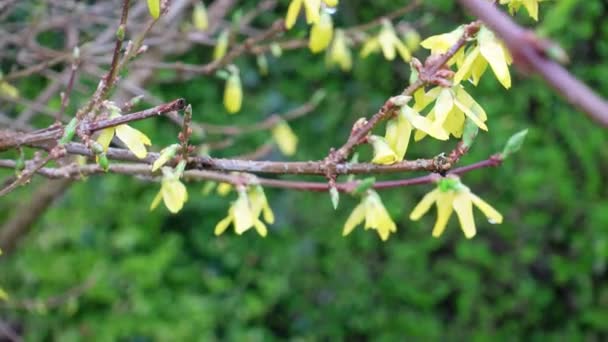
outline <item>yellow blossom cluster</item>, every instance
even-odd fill
[[[268,203],[266,196],[261,186],[251,186],[247,188],[243,186],[238,186],[237,191],[238,195],[237,200],[232,203],[228,211],[228,216],[218,222],[215,228],[215,235],[221,235],[232,224],[237,234],[240,235],[252,228],[256,230],[260,236],[265,237],[267,234],[267,228],[260,218],[260,214],[266,223],[270,224],[274,223],[274,214]]]

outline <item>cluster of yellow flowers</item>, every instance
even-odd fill
[[[232,223],[236,233],[240,235],[251,228],[255,228],[259,235],[263,237],[267,236],[267,228],[260,218],[260,214],[266,223],[270,224],[274,223],[274,214],[268,203],[266,196],[261,186],[254,185],[247,187],[241,186],[237,187],[237,191],[238,195],[237,200],[232,203],[229,209],[227,217],[218,222],[215,228],[215,235],[221,235]]]
[[[398,96],[392,99],[396,109],[395,113],[386,123],[384,136],[371,135],[367,138],[374,151],[372,162],[378,164],[391,164],[404,160],[412,134],[416,142],[428,135],[439,140],[448,140],[450,136],[462,138],[466,119],[482,130],[488,130],[486,112],[465,89],[462,83],[466,80],[476,86],[489,65],[498,82],[507,89],[511,87],[509,68],[512,58],[502,42],[486,27],[482,26],[477,34],[447,62],[448,67],[455,68],[452,83],[427,89],[422,87],[411,96]],[[410,214],[410,220],[419,220],[435,203],[438,215],[431,235],[438,237],[443,233],[451,216],[454,211],[466,238],[471,238],[477,233],[473,214],[473,205],[480,209],[491,224],[502,223],[502,215],[463,184],[457,176],[449,175],[438,180],[434,189],[423,197]],[[326,61],[329,66],[338,66],[344,71],[351,70],[353,62],[350,37],[345,30],[335,28],[329,9],[338,5],[338,0],[291,0],[285,19],[285,27],[291,30],[303,8],[307,23],[311,26],[308,47],[314,54],[327,50]],[[209,182],[202,192],[206,194],[217,187],[218,194],[225,196],[235,188],[238,197],[230,205],[227,216],[216,224],[215,234],[220,235],[232,225],[239,236],[253,227],[263,238],[268,232],[266,225],[274,223],[274,216],[262,187],[255,184],[234,186],[230,184]],[[360,53],[363,58],[380,51],[387,60],[394,60],[398,55],[405,61],[410,61],[412,52],[420,45],[435,55],[447,52],[464,35],[464,28],[460,27],[450,32],[430,37],[422,41],[414,30],[407,31],[404,37],[400,37],[390,21],[384,20],[378,33],[365,39]],[[159,157],[152,166],[152,171],[162,170],[161,188],[151,205],[152,210],[162,201],[172,214],[180,211],[189,197],[182,181],[186,162],[181,162],[174,168],[164,166],[179,151],[180,145],[174,144],[162,150]],[[360,203],[356,206],[344,224],[343,235],[348,235],[362,222],[365,229],[375,230],[384,242],[398,228],[377,193],[371,189],[363,190]],[[144,134],[126,125],[120,125],[102,131],[97,140],[106,151],[115,134],[140,159],[147,155],[146,146],[151,142]],[[229,66],[224,93],[224,105],[229,114],[238,113],[242,107],[243,93],[239,71],[235,66]],[[285,120],[279,120],[272,129],[273,138],[284,155],[294,155],[299,140]],[[500,0],[513,13],[523,6],[534,20],[538,20],[538,3],[543,0]],[[208,26],[207,12],[203,3],[197,2],[193,7],[192,21],[196,29],[205,30]],[[220,60],[226,55],[231,31],[226,29],[220,32],[214,51],[214,60]],[[155,19],[160,15],[160,0],[148,0],[150,12]],[[261,70],[267,70],[267,60],[258,55],[258,64]],[[276,57],[280,55],[280,47],[276,44],[271,50]],[[111,117],[120,116],[120,111],[112,110]]]
[[[442,234],[446,227],[452,212],[456,212],[461,227],[466,238],[471,238],[477,233],[472,208],[473,204],[479,208],[491,224],[498,224],[502,222],[502,215],[486,202],[471,192],[469,188],[463,185],[457,176],[449,176],[438,180],[436,188],[426,195],[422,199],[410,214],[410,219],[415,221],[420,219],[430,208],[435,203],[437,208],[437,219],[432,232],[433,237],[438,237]],[[343,235],[347,235],[358,225],[364,222],[364,229],[375,229],[382,240],[386,241],[391,233],[396,232],[396,225],[385,208],[378,194],[372,190],[367,190],[363,196],[360,204],[356,206],[344,224]]]
[[[463,47],[448,61],[448,65],[455,65],[457,68],[450,86],[437,86],[427,91],[423,86],[413,94],[414,104],[411,106],[407,105],[411,98],[400,97],[397,102],[393,101],[399,109],[393,117],[387,121],[384,139],[373,137],[368,140],[374,149],[374,157],[372,162],[380,164],[391,164],[403,160],[408,147],[412,131],[416,131],[414,137],[417,142],[427,135],[439,140],[447,140],[451,135],[459,139],[462,135],[466,118],[471,121],[482,130],[488,130],[486,123],[487,115],[483,109],[465,89],[461,82],[466,79],[476,86],[489,64],[499,82],[507,89],[511,86],[511,81],[508,66],[512,61],[508,51],[489,29],[482,26],[469,47]],[[441,54],[447,52],[460,38],[464,32],[464,28],[460,27],[451,32],[430,37],[421,42],[422,47],[431,50],[431,54]],[[421,113],[428,107],[430,108],[424,117]],[[434,102],[434,106],[428,106]]]

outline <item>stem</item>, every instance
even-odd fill
[[[323,192],[328,190],[331,186],[326,182],[295,181],[254,177],[248,175],[230,174],[206,170],[191,170],[184,171],[183,179],[193,181],[199,181],[203,180],[235,184],[245,184],[254,183],[267,187],[306,191]],[[73,164],[56,168],[40,168],[35,172],[47,178],[65,178],[78,179],[86,175],[105,174],[106,170],[95,164],[82,165]],[[414,178],[375,182],[372,188],[380,190],[416,185],[433,183],[442,176],[435,174],[428,175]],[[112,163],[106,172],[135,176],[154,176],[148,164],[130,164]],[[503,162],[499,154],[490,157],[486,160],[456,169],[449,173],[460,175],[475,170],[488,167],[497,167]],[[334,184],[340,192],[352,192],[357,186],[360,181],[351,181]],[[0,160],[0,168],[14,168],[16,163],[12,160]]]

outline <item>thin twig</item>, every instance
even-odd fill
[[[327,191],[330,185],[325,182],[295,181],[253,177],[242,174],[231,174],[214,171],[190,169],[184,172],[183,179],[191,181],[207,180],[237,184],[245,184],[254,183],[269,187],[308,191]],[[111,173],[135,176],[144,176],[149,177],[154,176],[149,165],[140,163],[136,164],[112,163],[107,171],[98,165],[94,164],[81,165],[73,164],[56,168],[40,168],[37,173],[48,178],[62,178],[79,179],[88,175]],[[372,187],[380,190],[385,189],[432,183],[442,176],[433,173],[425,176],[405,179],[376,182]],[[499,166],[502,161],[499,155],[494,155],[486,160],[456,169],[448,173],[459,175],[482,168]],[[336,188],[342,192],[351,192],[359,185],[359,181],[336,183]],[[14,168],[15,164],[14,160],[0,160],[0,168]]]

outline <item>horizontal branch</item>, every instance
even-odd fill
[[[183,178],[188,181],[209,181],[229,183],[234,185],[255,183],[267,187],[306,191],[324,192],[329,190],[330,186],[327,182],[296,181],[264,178],[241,174],[231,174],[206,170],[191,170],[184,171]],[[150,165],[141,163],[133,164],[116,163],[110,165],[107,171],[95,164],[80,165],[73,164],[55,168],[46,167],[36,170],[37,174],[52,179],[60,179],[64,178],[77,179],[90,175],[111,173],[134,176],[152,177],[159,174],[151,171]],[[378,190],[433,183],[441,177],[437,174],[430,174],[425,176],[398,180],[382,181],[374,183],[373,188]],[[503,161],[499,154],[492,156],[486,160],[455,169],[447,174],[459,175],[482,168],[499,166]],[[347,181],[349,182],[336,183],[335,187],[342,192],[351,192],[359,185],[359,181]],[[0,168],[14,168],[16,164],[14,160],[0,160]]]
[[[209,170],[229,172],[261,173],[272,174],[315,175],[325,175],[331,166],[336,175],[394,173],[412,171],[444,172],[450,169],[453,165],[450,159],[441,155],[435,158],[427,159],[406,160],[390,165],[381,165],[369,163],[338,163],[332,166],[322,160],[293,162],[265,161],[257,161],[234,159],[213,158],[206,156],[190,157],[187,169]],[[111,160],[139,162],[151,164],[159,157],[159,153],[149,152],[145,158],[139,160],[130,150],[119,148],[109,148],[105,155]],[[70,143],[65,145],[65,149],[68,154],[80,155],[94,157],[93,152],[82,143]],[[49,144],[41,143],[32,146],[49,150],[53,147]]]
[[[79,128],[80,131],[91,133],[103,129],[127,123],[145,119],[153,116],[165,114],[183,109],[186,103],[184,99],[178,99],[171,102],[147,109],[142,111],[124,115],[116,118],[99,120],[94,122],[83,122]],[[53,125],[47,128],[27,133],[23,133],[7,131],[0,131],[0,151],[2,151],[20,146],[29,145],[35,145],[40,143],[58,139],[62,137],[64,128],[60,125]]]

